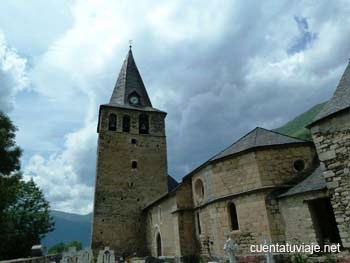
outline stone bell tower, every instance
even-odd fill
[[[115,255],[143,255],[146,249],[145,238],[145,224],[142,214],[142,209],[145,205],[159,197],[167,191],[167,158],[165,128],[165,112],[155,109],[152,105],[134,60],[131,46],[122,67],[109,103],[100,105],[97,131],[98,135],[97,161],[92,238],[91,248],[95,250],[108,246],[115,251]]]

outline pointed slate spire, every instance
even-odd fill
[[[132,51],[130,45],[130,48],[119,74],[116,84],[109,103],[111,105],[115,105],[139,107],[143,108],[150,107],[152,108],[152,105],[143,82],[133,57]]]
[[[319,121],[327,117],[345,109],[350,108],[350,59],[349,62],[344,72],[335,92],[334,92],[333,96],[316,116],[312,122],[306,127],[311,127],[314,123]]]

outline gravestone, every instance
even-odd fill
[[[33,245],[31,249],[31,256],[34,257],[39,257],[44,255],[44,250],[43,246],[39,244],[40,245]]]
[[[76,249],[75,247],[70,247],[68,250],[68,252],[64,252],[62,256],[62,258],[60,262],[61,263],[77,263],[77,257],[78,259]]]
[[[224,248],[225,253],[229,258],[229,262],[232,263],[236,263],[235,253],[236,249],[236,245],[234,241],[229,237],[228,238],[226,241],[223,250]]]
[[[97,263],[115,263],[115,259],[114,250],[110,250],[109,247],[105,247],[104,250],[100,250],[99,253],[97,260]]]
[[[83,250],[82,250],[78,252],[78,256],[77,263],[89,263],[93,262],[93,253],[91,249],[85,249]]]

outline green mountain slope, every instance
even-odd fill
[[[92,220],[92,213],[85,215],[81,215],[52,210],[51,214],[54,218],[55,224],[54,231],[49,233],[46,237],[42,239],[41,243],[48,249],[54,245],[61,242],[67,243],[73,241],[80,241],[85,248],[90,245],[91,226]]]
[[[324,103],[318,104],[312,107],[312,108],[298,116],[284,125],[274,130],[280,133],[299,138],[306,140],[311,140],[311,135],[308,129],[305,128],[305,124],[306,125],[311,122],[314,118],[320,111],[326,103],[325,101]]]

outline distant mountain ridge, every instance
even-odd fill
[[[65,243],[73,241],[80,241],[84,247],[88,247],[90,244],[91,229],[92,219],[92,213],[85,215],[81,215],[72,213],[68,213],[60,211],[53,210],[49,212],[53,217],[55,222],[54,231],[49,233],[48,233],[46,237],[41,240],[42,244],[48,249],[54,245],[61,242]]]
[[[92,213],[85,215],[81,215],[52,210],[51,214],[56,222],[54,231],[50,233],[42,240],[42,244],[48,248],[49,248],[58,243],[62,242],[81,241],[84,248],[90,245],[92,217]],[[280,127],[275,129],[274,130],[280,133],[306,140],[311,140],[311,136],[309,130],[304,127],[311,122],[320,111],[326,102],[315,105],[311,108]]]
[[[311,140],[311,135],[309,130],[305,128],[306,125],[312,122],[312,121],[315,117],[321,110],[326,103],[326,102],[315,105],[311,108],[305,112],[296,117],[282,126],[278,128],[277,128],[273,130],[283,134],[302,139],[307,140]]]

